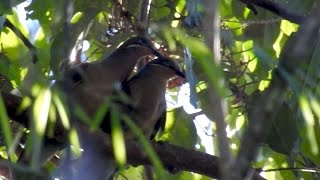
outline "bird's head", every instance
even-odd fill
[[[132,37],[123,43],[119,48],[125,48],[133,46],[143,46],[149,48],[152,52],[153,54],[159,57],[161,57],[163,56],[155,47],[152,41],[149,39],[145,37],[141,36],[134,36],[136,37]]]
[[[182,73],[182,68],[180,64],[177,62],[168,58],[164,57],[160,57],[160,58],[154,60],[148,63],[149,65],[162,66],[168,68],[174,72],[175,72],[176,75],[182,78],[185,78],[185,76],[183,72]]]

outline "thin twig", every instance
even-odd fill
[[[300,171],[307,172],[320,173],[320,169],[319,168],[305,167],[300,167],[302,168],[296,167],[289,167],[287,168],[281,168],[271,169],[263,170],[263,172],[281,171]]]

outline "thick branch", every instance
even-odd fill
[[[218,162],[219,158],[205,153],[189,149],[166,143],[157,143],[153,142],[152,144],[159,157],[163,163],[167,168],[177,170],[181,170],[193,172],[205,175],[214,178],[220,178]],[[2,92],[3,97],[7,108],[8,114],[11,119],[20,123],[26,126],[30,125],[29,124],[28,117],[28,111],[25,111],[19,114],[18,115],[16,110],[19,105],[21,101],[21,98],[7,93]],[[138,142],[134,141],[126,141],[128,163],[134,165],[152,165],[148,157],[144,150]],[[107,153],[112,153],[112,145],[108,143],[108,146],[104,147]],[[255,178],[258,180],[262,179],[255,170]],[[108,135],[106,135],[105,141],[110,141]],[[53,144],[58,142],[52,141]]]
[[[297,24],[301,24],[306,18],[306,16],[298,13],[296,11],[288,10],[287,8],[280,4],[274,1],[270,0],[239,0],[244,3],[248,6],[249,10],[250,9],[256,12],[257,12],[254,6],[258,6],[272,12],[277,15],[278,15],[287,20]]]
[[[181,170],[193,172],[208,176],[214,178],[218,178],[219,176],[218,157],[209,155],[208,154],[189,149],[166,143],[152,143],[153,146],[159,157],[163,163],[168,169]],[[139,165],[143,164],[146,165],[150,165],[150,161],[139,143],[132,141],[126,143],[127,149],[128,163],[135,165]]]

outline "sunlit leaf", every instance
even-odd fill
[[[180,13],[182,13],[186,5],[186,0],[180,0],[178,1],[177,2],[176,7],[175,7],[177,12]]]
[[[280,28],[282,32],[288,36],[290,36],[292,32],[296,32],[298,27],[299,26],[286,20],[282,20],[281,23],[281,24]]]
[[[75,13],[71,20],[72,25],[73,24],[78,22],[80,18],[81,19],[83,17],[83,13],[82,12],[78,12],[76,13]]]
[[[232,32],[237,36],[241,35],[243,33],[243,29],[246,25],[247,24],[242,24],[237,17],[232,17],[225,21],[222,21],[223,25],[227,27],[226,28]]]
[[[119,173],[116,174],[116,179],[119,180],[125,180],[126,178],[130,178],[130,180],[139,180],[144,179],[144,177],[143,166],[139,166],[137,167],[131,167],[122,169]]]
[[[53,100],[57,109],[59,113],[59,115],[61,119],[62,125],[63,123],[64,128],[68,129],[70,128],[70,124],[67,111],[65,108],[61,99],[56,93],[53,97]]]
[[[318,154],[319,152],[318,145],[317,143],[314,129],[315,123],[314,117],[309,103],[308,99],[305,95],[301,95],[299,98],[299,104],[303,115],[306,122],[307,127],[308,131],[307,132],[308,138],[310,142],[310,147],[312,151],[313,154]]]
[[[267,78],[269,80],[264,80],[260,81],[258,89],[261,91],[263,91],[267,88],[268,88],[271,82],[272,77],[272,73],[270,71],[269,74]]]
[[[23,98],[18,109],[18,113],[20,113],[27,109],[32,103],[31,99],[29,98],[31,97],[27,97],[27,96]]]
[[[273,49],[275,50],[277,58],[278,56],[279,58],[279,56],[281,52],[281,48],[282,50],[281,45],[280,43],[284,35],[283,32],[280,32],[280,33],[276,41],[273,45]]]
[[[252,50],[254,46],[253,45],[253,41],[249,40],[250,41],[243,42],[241,43],[242,47],[241,49],[245,52],[241,53],[243,54],[243,57],[245,62],[249,62],[248,66],[247,66],[249,71],[253,72],[255,70],[257,63],[257,58],[256,60],[255,55]]]
[[[51,95],[51,90],[47,87],[43,87],[38,90],[38,95],[35,100],[34,103],[32,111],[33,123],[32,121],[33,125],[32,138],[33,138],[32,145],[32,165],[34,168],[38,167],[39,157],[41,150],[42,139],[45,133],[46,128],[48,120],[49,111],[51,103],[52,93]]]
[[[320,104],[319,99],[318,101],[315,97],[311,96],[309,99],[310,105],[313,111],[318,118],[319,120],[320,118]]]
[[[120,121],[120,117],[119,112],[115,109],[112,108],[111,111],[111,128],[112,126],[111,132],[112,138],[113,150],[116,162],[121,168],[126,162],[126,149],[125,144],[124,137],[121,126]]]
[[[9,154],[10,159],[12,159],[14,154],[12,147],[13,143],[13,140],[10,125],[10,121],[8,115],[7,115],[5,106],[3,100],[2,95],[0,95],[0,119],[1,129],[2,129],[5,140],[6,145],[8,154]]]
[[[220,12],[222,17],[228,17],[228,16],[232,15],[232,9],[231,4],[232,0],[222,0],[220,4]]]
[[[72,149],[72,153],[74,156],[76,158],[81,156],[81,148],[78,135],[75,129],[73,128],[71,129],[70,129],[69,133],[69,137],[70,143],[72,146],[71,151]]]
[[[22,59],[22,57],[26,57],[28,53],[28,51],[24,44],[22,42],[19,37],[17,37],[15,33],[11,30],[6,33],[1,33],[0,40],[2,43],[3,50],[7,51],[6,52],[6,55],[12,60],[13,60],[17,61]],[[27,37],[28,35],[28,33],[25,27],[20,23],[16,14],[14,14],[6,17]],[[26,61],[22,62],[25,63],[26,63]]]

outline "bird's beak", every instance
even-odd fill
[[[175,72],[179,77],[184,78],[185,78],[185,74],[182,72],[178,70],[175,70]]]
[[[149,47],[154,55],[158,57],[159,58],[164,57],[164,55],[160,53],[160,51],[153,46]]]
[[[148,46],[151,50],[153,54],[159,58],[162,57],[164,57],[164,55],[155,47],[154,42],[151,42],[152,45],[149,44]]]

